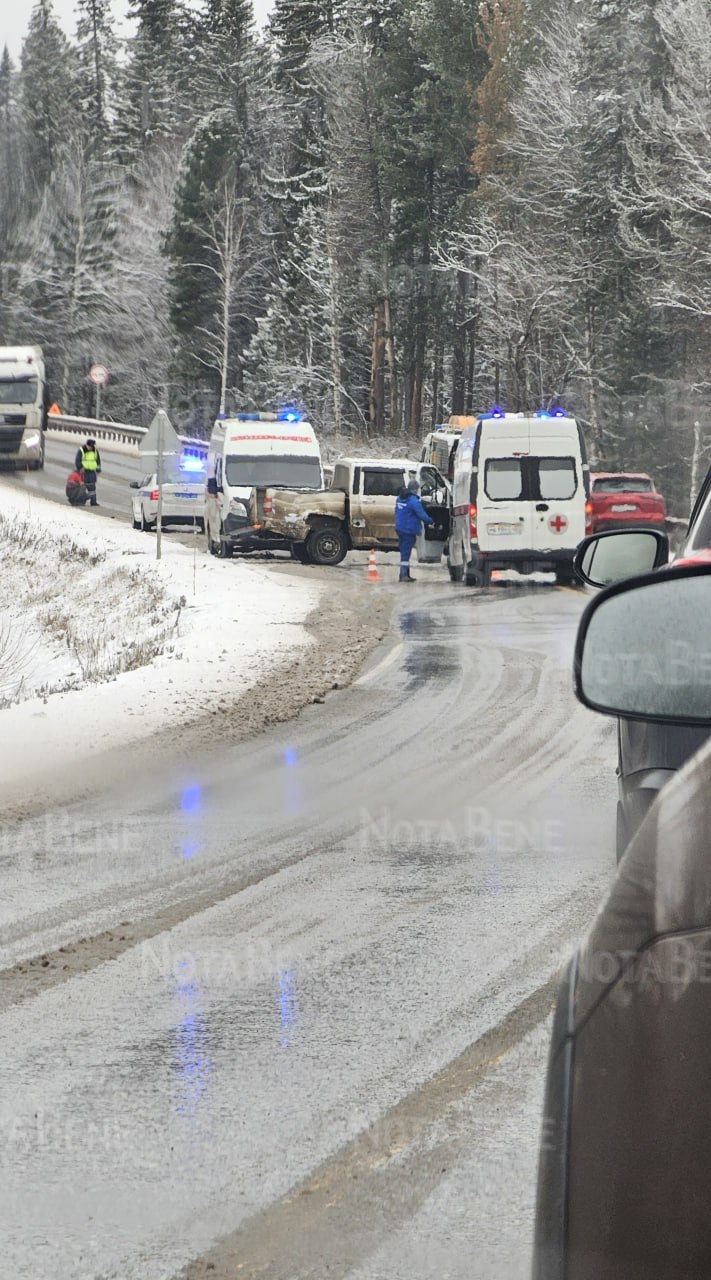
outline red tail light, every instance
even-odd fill
[[[477,537],[477,509],[475,505],[470,505],[469,514],[470,538],[475,540]]]
[[[586,535],[592,534],[592,513],[593,509],[592,504],[589,500],[585,506],[585,531]]]
[[[159,490],[155,489],[150,492],[149,497],[150,501],[158,502],[159,496]]]
[[[271,515],[273,510],[273,500],[271,495],[267,493],[264,497],[263,502],[263,515]]]

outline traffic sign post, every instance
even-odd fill
[[[108,370],[104,365],[98,364],[93,364],[90,369],[88,376],[96,388],[95,407],[95,419],[98,420],[100,416],[100,397],[101,387],[106,385],[109,380],[109,374]]]
[[[139,443],[139,453],[156,456],[156,471],[158,495],[158,505],[156,526],[157,542],[157,560],[161,558],[163,462],[165,456],[179,456],[182,452],[182,444],[165,411],[161,409],[157,411],[145,436]]]

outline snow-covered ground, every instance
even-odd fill
[[[82,763],[115,748],[142,740],[175,739],[182,724],[216,705],[233,702],[311,640],[302,625],[322,594],[316,585],[253,565],[221,562],[205,555],[202,541],[196,550],[164,538],[162,561],[155,561],[155,539],[104,519],[96,512],[72,510],[0,484],[0,554],[4,560],[0,585],[0,739],[2,743],[0,810],[37,797],[48,781],[81,769]]]

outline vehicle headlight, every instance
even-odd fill
[[[236,499],[232,499],[229,504],[229,513],[241,517],[247,517],[248,514],[247,509],[244,503]]]
[[[41,435],[37,432],[33,432],[24,438],[24,443],[26,447],[36,447],[40,445],[41,441]]]

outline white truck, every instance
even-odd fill
[[[50,403],[42,348],[35,346],[0,347],[0,463],[40,470],[44,465],[47,412]]]

